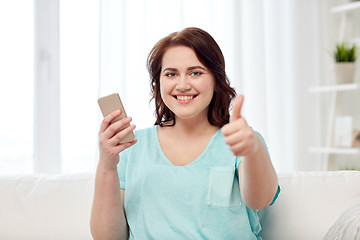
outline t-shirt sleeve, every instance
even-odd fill
[[[254,130],[254,132],[258,135],[264,146],[267,152],[267,153],[269,156],[270,158],[270,156],[266,143],[264,139],[260,133]],[[238,171],[238,167],[241,161],[242,161],[242,157],[237,156],[235,162],[236,173]]]
[[[277,200],[278,196],[280,193],[281,189],[279,185],[278,186],[277,191],[272,201],[269,206],[272,206],[275,202]]]
[[[267,153],[269,156],[270,158],[270,156],[267,145],[263,137],[259,132],[255,131],[255,132],[259,137],[263,144],[267,152]]]
[[[126,178],[126,174],[127,166],[128,156],[129,148],[120,153],[120,159],[119,163],[117,167],[118,175],[119,175],[120,187],[121,189],[125,189]]]

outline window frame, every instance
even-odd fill
[[[34,173],[43,173],[56,174],[61,173],[61,151],[60,120],[60,48],[59,34],[60,30],[60,5],[59,0],[34,0],[35,14],[35,31],[34,76],[34,137]]]

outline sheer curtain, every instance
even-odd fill
[[[308,153],[308,147],[320,141],[320,137],[317,133],[318,124],[316,98],[308,93],[308,88],[319,83],[322,76],[320,60],[323,49],[322,45],[324,32],[322,28],[324,7],[325,0],[314,1],[310,0],[300,1],[292,1],[280,0],[268,2],[263,0],[245,1],[228,0],[224,1],[210,1],[178,0],[174,1],[158,0],[114,1],[101,1],[100,21],[100,67],[99,96],[119,92],[127,109],[128,115],[132,116],[138,128],[148,127],[154,123],[153,102],[149,103],[150,96],[149,79],[146,70],[146,58],[152,46],[161,38],[172,32],[191,26],[199,27],[209,32],[219,44],[225,56],[228,74],[232,85],[239,93],[245,95],[243,115],[251,125],[265,137],[275,166],[278,171],[307,170],[318,170],[321,166],[317,156]]]
[[[18,0],[13,3],[0,2],[1,30],[4,36],[0,40],[1,57],[0,80],[0,106],[3,114],[0,119],[0,173],[68,173],[95,170],[97,162],[97,133],[102,117],[96,102],[97,97],[115,92],[119,92],[126,107],[138,128],[148,127],[154,123],[153,104],[150,100],[149,78],[146,69],[146,58],[153,45],[161,38],[172,32],[191,26],[199,27],[209,32],[219,44],[225,56],[228,76],[237,93],[246,95],[243,115],[251,126],[265,137],[275,166],[278,171],[305,170],[319,170],[321,166],[319,156],[308,153],[308,147],[319,145],[322,141],[319,130],[320,116],[318,105],[321,99],[307,92],[309,87],[316,86],[330,78],[325,65],[329,57],[328,37],[327,16],[329,0],[297,0],[293,1],[281,0],[270,1],[260,0],[247,1],[229,0],[222,1],[210,0],[105,0],[48,1],[40,0],[30,3],[23,0]],[[45,134],[43,138],[36,137],[39,130]],[[40,159],[39,150],[47,155]],[[46,49],[50,55],[41,54]],[[53,135],[53,129],[60,133]],[[60,14],[52,14],[51,9]]]
[[[0,29],[1,33],[0,42],[0,107],[1,111],[0,124],[0,172],[14,173],[18,172],[31,173],[33,169],[32,157],[34,153],[33,135],[34,115],[34,93],[33,89],[34,83],[34,16],[34,5],[32,1],[0,1]],[[21,66],[21,71],[18,70]]]
[[[242,77],[244,94],[247,100],[245,109],[247,120],[265,135],[274,164],[278,171],[305,170],[320,170],[319,156],[308,153],[309,146],[316,144],[321,140],[317,129],[319,128],[317,98],[308,93],[309,86],[318,85],[322,77],[322,70],[321,59],[324,52],[324,32],[322,19],[326,8],[323,1],[293,1],[279,0],[270,2],[257,0],[258,1],[243,1],[241,12],[242,16],[242,65],[243,73]]]
[[[49,0],[17,0],[13,1],[0,1],[0,29],[1,33],[0,44],[0,107],[1,111],[0,126],[0,174],[18,174],[47,173],[51,174],[90,171],[94,171],[98,157],[97,153],[98,109],[96,101],[98,95],[99,31],[99,0],[75,0],[71,1]]]

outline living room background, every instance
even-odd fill
[[[94,171],[97,163],[97,134],[101,119],[101,114],[97,105],[97,98],[118,91],[129,114],[139,129],[154,124],[153,109],[150,99],[149,78],[146,71],[146,57],[154,43],[163,36],[186,27],[194,26],[202,28],[214,36],[224,53],[229,77],[232,85],[238,92],[245,95],[244,116],[251,126],[262,134],[267,142],[276,171],[310,170],[321,170],[321,163],[318,155],[308,152],[308,146],[317,144],[323,140],[319,132],[320,120],[319,102],[317,97],[308,93],[308,88],[319,83],[321,78],[327,74],[325,70],[330,41],[326,38],[329,30],[327,20],[329,2],[325,0],[286,1],[246,1],[228,0],[224,1],[188,0],[131,0],[118,1],[112,0],[50,0],[20,1],[0,1],[0,27],[2,34],[0,41],[1,84],[0,105],[2,112],[0,127],[0,174],[31,173],[69,173]]]

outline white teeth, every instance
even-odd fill
[[[185,101],[185,100],[189,100],[193,99],[193,96],[177,96],[177,99]]]

